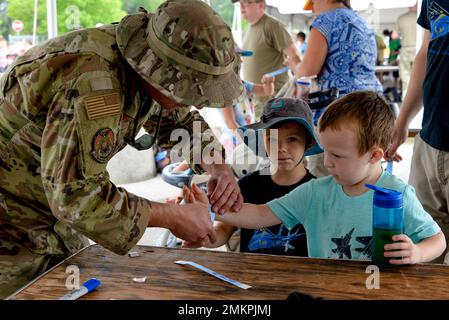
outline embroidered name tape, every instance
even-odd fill
[[[251,288],[252,287],[248,285],[229,278],[221,274],[214,271],[194,262],[190,261],[179,260],[174,262],[177,264],[184,265],[190,265],[213,276],[221,280],[229,283],[233,285],[246,290],[247,289]]]
[[[119,103],[119,93],[110,93],[108,94],[103,94],[86,97],[84,100],[84,104],[86,109],[89,120],[93,120],[105,117],[112,115],[119,114],[121,110]]]

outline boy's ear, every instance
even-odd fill
[[[384,152],[385,153],[383,149],[377,146],[376,146],[372,148],[371,153],[371,157],[369,161],[370,163],[374,164],[380,161],[381,161],[384,156]]]

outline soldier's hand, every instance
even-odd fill
[[[213,169],[211,172],[211,177],[208,183],[208,195],[209,201],[212,207],[212,211],[219,214],[223,214],[233,208],[233,211],[237,212],[241,209],[243,202],[243,198],[237,182],[233,175],[232,171],[228,165],[214,165]]]
[[[189,203],[184,205],[180,206],[179,214],[177,215],[176,220],[172,225],[171,232],[177,237],[192,243],[212,243],[216,241],[215,231],[209,214],[208,205],[201,203]]]
[[[210,242],[209,238],[205,238],[205,239],[199,242],[193,243],[195,242],[183,241],[182,246],[182,248],[188,248],[195,249],[204,247],[209,248],[215,248],[214,244]]]

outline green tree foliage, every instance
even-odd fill
[[[95,27],[97,23],[105,24],[118,21],[127,13],[122,10],[123,4],[122,0],[65,0],[67,1],[57,0],[58,34],[63,34],[78,28],[86,28]],[[33,28],[34,0],[8,0],[8,5],[7,14],[10,19],[15,20],[22,20],[24,24],[24,29],[20,35],[32,34]],[[39,0],[38,9],[38,18],[37,35],[47,35],[47,17],[46,0]]]
[[[72,0],[66,1],[58,0],[58,28],[60,33],[64,33],[73,30],[76,24],[77,10],[79,10],[79,28],[89,28],[94,27],[98,24],[108,24],[119,21],[127,14],[122,8],[123,5],[122,0]]]
[[[137,9],[141,6],[145,8],[150,12],[155,12],[156,8],[165,0],[123,0],[124,6],[124,10],[128,13],[133,13],[137,12]],[[210,3],[212,7],[216,11],[223,17],[227,24],[232,25],[232,20],[234,7],[231,0],[211,0]]]
[[[133,13],[137,12],[138,8],[141,6],[148,10],[150,12],[155,12],[156,8],[165,0],[123,0],[124,6],[124,10],[128,13]]]
[[[232,3],[231,0],[210,0],[211,5],[217,13],[219,13],[223,18],[228,25],[232,27],[233,18],[234,12],[234,8],[235,4]],[[247,21],[242,18],[241,22],[242,24],[242,30],[246,29],[249,25]]]
[[[155,12],[156,8],[165,0],[61,0],[57,0],[58,26],[58,34],[63,34],[78,28],[87,28],[94,27],[99,23],[105,24],[118,21],[128,13],[136,13],[140,5],[145,8],[150,12]],[[24,30],[19,34],[24,35],[31,35],[33,26],[34,0],[0,0],[0,5],[3,1],[8,3],[7,10],[7,16],[1,18],[0,25],[0,34],[4,33],[5,36],[13,31],[9,28],[12,20],[22,20],[24,24]],[[223,18],[231,27],[232,24],[234,6],[230,0],[210,0],[211,5]],[[47,19],[46,0],[39,0],[38,11],[38,19],[37,34],[45,36],[47,33]]]
[[[5,0],[0,0],[0,35],[4,37],[5,38],[7,38],[8,35],[10,31],[11,20],[7,17],[7,1]]]
[[[211,0],[210,2],[211,6],[216,12],[220,14],[225,21],[229,26],[232,26],[234,8],[234,4],[229,0]]]

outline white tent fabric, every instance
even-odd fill
[[[351,6],[356,10],[367,10],[371,3],[376,9],[388,9],[395,8],[410,7],[416,4],[416,0],[393,0],[395,1],[389,0],[355,0],[351,1]]]
[[[412,6],[416,4],[416,0],[351,0],[351,6],[356,10],[366,10],[372,5],[377,9],[388,9],[395,8],[408,7]],[[277,7],[280,13],[283,14],[308,13],[312,13],[310,11],[306,11],[302,10],[306,0],[266,0],[267,5]]]

